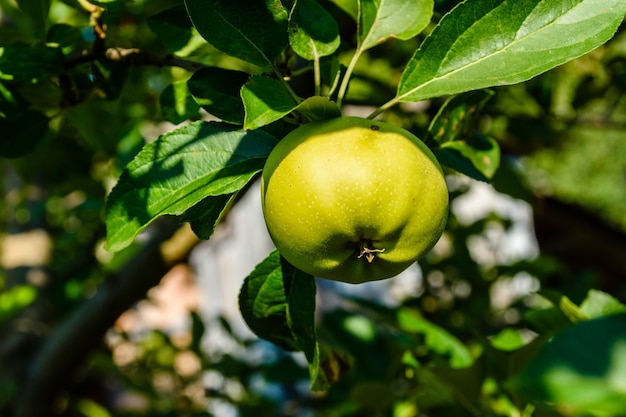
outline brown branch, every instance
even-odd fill
[[[44,417],[51,414],[51,407],[58,395],[70,381],[74,370],[83,362],[91,351],[101,344],[106,331],[112,326],[117,318],[145,295],[150,288],[157,285],[173,261],[172,256],[179,257],[182,252],[187,253],[198,240],[189,237],[182,243],[178,240],[175,245],[180,251],[174,254],[166,244],[181,235],[175,233],[179,222],[170,218],[162,218],[154,225],[152,238],[124,268],[116,274],[107,278],[94,297],[84,302],[65,322],[61,323],[45,342],[34,358],[21,388],[15,411],[15,417]]]

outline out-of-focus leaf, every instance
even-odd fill
[[[398,324],[402,330],[411,333],[423,334],[425,338],[425,344],[435,352],[441,355],[449,356],[449,363],[452,368],[460,368],[470,366],[473,362],[473,357],[465,345],[454,336],[442,328],[430,322],[414,311],[407,309],[401,309],[398,313]]]
[[[309,368],[311,380],[311,389],[314,391],[326,391],[334,384],[338,382],[342,377],[352,369],[354,362],[354,358],[348,353],[342,350],[323,344],[319,344],[319,360],[315,363],[309,363]]]
[[[288,39],[287,27],[288,21],[288,13],[279,0],[241,0],[233,1],[211,0],[185,0],[189,15],[198,32],[214,47],[229,55],[262,67],[272,65],[274,61],[287,45]]]
[[[17,80],[25,82],[36,82],[42,79],[59,74],[65,70],[65,62],[63,54],[59,48],[44,46],[24,46],[10,45],[8,46],[0,47],[0,79]]]
[[[424,141],[433,140],[440,144],[457,140],[461,140],[473,134],[477,119],[481,110],[488,100],[495,94],[489,90],[478,90],[454,96],[447,100],[433,119],[429,127],[427,136]]]
[[[164,89],[160,96],[160,104],[162,113],[165,119],[174,124],[178,124],[197,114],[200,108],[198,104],[190,93],[188,89],[186,81],[177,81]]]
[[[297,0],[291,12],[289,22],[289,41],[294,51],[300,56],[309,60],[315,60],[333,53],[339,46],[340,42],[338,26],[332,15],[328,12],[314,0]]]
[[[556,291],[550,290],[540,290],[538,294],[547,299],[569,319],[571,323],[576,323],[580,321],[588,320],[589,318],[579,307],[566,296]]]
[[[248,81],[249,75],[243,72],[213,67],[201,69],[195,72],[192,77],[188,80],[188,88],[198,104],[208,112],[226,122],[243,125],[244,115],[244,108],[240,93],[242,86]]]
[[[297,104],[287,91],[280,81],[266,76],[259,75],[251,77],[249,81],[241,88],[241,95],[245,110],[244,129],[256,129],[275,121],[290,113],[296,108]]]
[[[337,104],[326,97],[317,96],[313,96],[308,98],[294,108],[300,113],[312,121],[325,120],[341,116],[341,111]]]
[[[37,289],[31,285],[19,285],[3,291],[0,294],[0,323],[18,312],[32,303],[37,296]]]
[[[604,413],[603,415],[621,415],[626,408],[626,314],[618,314],[582,322],[569,326],[543,346],[518,377],[513,380],[511,386],[531,400],[549,403],[561,407],[565,407],[575,413],[592,411]]]
[[[16,0],[19,7],[28,17],[31,23],[31,29],[36,37],[40,39],[43,39],[45,35],[45,31],[50,5],[50,0]]]
[[[257,173],[261,170],[267,157],[277,142],[275,138],[260,130],[247,132],[229,125],[213,122],[195,122],[160,136],[157,140],[146,145],[124,171],[108,198],[106,214],[107,236],[107,249],[116,251],[126,247],[141,230],[158,217],[167,214],[180,215],[208,196],[215,196],[237,192]]]
[[[55,43],[62,47],[71,45],[81,40],[82,40],[82,34],[80,30],[76,27],[71,25],[60,23],[62,24],[55,24],[50,27],[46,35],[46,42],[51,43]]]
[[[184,5],[180,4],[149,17],[147,21],[149,28],[156,33],[163,44],[167,47],[170,52],[175,52],[186,46],[192,37],[192,32],[193,26]]]
[[[3,117],[0,113],[0,132],[2,132],[0,139],[0,157],[6,157],[13,158],[23,156],[33,150],[41,140],[45,137],[48,130],[48,124],[49,120],[47,116],[35,110],[27,110],[9,117]]]
[[[360,0],[358,37],[359,49],[364,50],[374,47],[390,38],[397,38],[403,40],[409,39],[417,35],[427,26],[431,19],[434,5],[433,0],[414,0],[409,2],[404,0]]]
[[[438,160],[443,164],[475,179],[487,182],[492,178],[500,164],[500,148],[497,142],[492,138],[477,133],[464,140],[457,140],[445,143],[439,148],[434,151]]]
[[[445,16],[418,49],[405,68],[398,87],[397,99],[401,101],[417,101],[432,97],[439,97],[487,87],[519,83],[591,51],[611,38],[622,21],[626,12],[623,0],[573,0],[565,3],[561,0],[522,0],[514,1],[492,0],[470,0],[461,3]]]
[[[596,318],[605,317],[614,314],[626,312],[626,305],[622,304],[618,299],[604,292],[596,290],[590,290],[580,306],[580,312],[591,319]]]
[[[233,193],[207,197],[186,211],[182,217],[182,221],[186,221],[190,223],[192,229],[199,238],[207,240],[211,237],[215,229],[222,217],[236,197],[237,193]]]

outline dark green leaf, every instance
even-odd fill
[[[35,82],[51,76],[57,75],[64,71],[65,63],[63,54],[59,48],[43,46],[31,46],[33,47],[11,45],[0,48],[0,79],[13,79],[26,82]]]
[[[566,296],[556,291],[550,290],[541,290],[537,293],[548,300],[569,319],[571,323],[576,323],[580,321],[588,320],[589,318],[579,307]]]
[[[444,143],[462,139],[472,134],[478,117],[482,108],[494,93],[489,90],[480,90],[454,96],[447,100],[441,107],[429,126],[426,142],[433,140],[440,145]]]
[[[397,98],[402,101],[415,101],[493,86],[519,83],[591,51],[611,38],[624,18],[626,8],[623,0],[572,0],[565,3],[561,0],[522,0],[514,1],[492,0],[470,0],[461,3],[443,18],[416,52],[405,68],[398,87]]]
[[[582,322],[568,327],[545,344],[522,372],[513,382],[512,386],[522,393],[525,397],[534,401],[546,402],[571,411],[575,413],[589,411],[601,412],[607,415],[621,415],[626,408],[626,313]]]
[[[46,24],[50,6],[50,0],[16,0],[19,7],[28,17],[30,21],[32,30],[37,38],[43,39],[45,35]]]
[[[250,328],[256,335],[273,343],[284,349],[292,351],[301,350],[289,327],[287,316],[287,294],[285,288],[285,280],[283,276],[281,256],[279,252],[275,250],[263,261],[257,266],[245,280],[240,292],[239,301],[242,316]]]
[[[465,140],[456,140],[452,142],[446,142],[439,148],[434,150],[437,159],[443,164],[475,179],[487,182],[493,177],[500,163],[500,148],[496,141],[489,137],[479,134],[475,134]]]
[[[48,131],[48,124],[49,120],[47,116],[35,110],[26,110],[8,117],[4,117],[0,113],[0,132],[2,132],[0,139],[0,157],[6,157],[13,158],[23,156],[33,150],[36,146],[45,136]]]
[[[336,51],[340,44],[339,31],[337,24],[333,17],[321,6],[314,0],[297,0],[291,12],[289,22],[289,41],[294,51],[300,56],[308,60],[316,60],[323,56],[329,55]]]
[[[158,217],[166,214],[179,215],[207,197],[233,193],[239,190],[257,173],[261,170],[267,157],[277,142],[275,138],[262,131],[244,131],[222,123],[195,122],[160,136],[157,140],[146,145],[124,171],[120,179],[108,198],[106,214],[107,236],[107,248],[116,251],[126,247],[141,230]]]
[[[185,0],[188,12],[194,25],[202,36],[212,45],[219,50],[229,55],[262,67],[272,65],[274,61],[287,45],[288,39],[287,27],[288,13],[279,0],[241,0],[233,1],[211,0]]]
[[[192,36],[192,30],[193,26],[184,5],[180,4],[161,12],[148,18],[147,22],[150,29],[157,34],[162,43],[166,46],[169,51],[173,52],[177,51],[186,46]]]
[[[434,5],[433,0],[415,0],[408,2],[404,0],[360,0],[358,40],[361,50],[366,50],[383,42],[390,38],[395,38],[406,40],[415,36],[423,30],[431,20]]]
[[[197,114],[200,108],[190,93],[187,86],[187,82],[183,81],[177,81],[164,89],[160,96],[160,104],[162,113],[165,119],[174,124],[178,124]]]
[[[48,30],[46,37],[46,42],[51,43],[55,43],[62,47],[71,45],[78,42],[82,40],[82,34],[80,30],[76,27],[71,25],[65,24],[53,24]]]
[[[354,358],[346,352],[324,344],[319,344],[318,350],[319,352],[319,359],[316,364],[309,362],[309,369],[311,381],[311,389],[314,391],[326,391],[352,369],[354,362]]]
[[[241,91],[241,95],[245,110],[244,129],[256,129],[266,125],[279,119],[293,111],[297,106],[297,104],[287,91],[281,82],[275,79],[265,76],[260,75],[251,77],[249,81],[244,85]]]
[[[233,193],[207,197],[186,211],[182,217],[182,221],[186,221],[190,223],[192,229],[199,238],[207,240],[211,237],[215,229],[222,217],[236,197],[237,193]]]
[[[200,69],[195,72],[188,82],[188,88],[198,104],[208,112],[226,122],[242,125],[244,118],[244,108],[240,93],[242,86],[247,82],[249,75],[243,72],[223,69],[214,67]]]

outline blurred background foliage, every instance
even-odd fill
[[[171,240],[175,227],[165,221],[131,248],[114,255],[103,250],[103,209],[106,195],[123,169],[145,142],[186,119],[208,118],[207,113],[177,92],[199,67],[212,66],[256,72],[261,70],[215,51],[193,30],[179,0],[100,1],[107,9],[101,15],[89,12],[90,4],[82,0],[0,0],[0,133],[0,149],[12,158],[0,158],[4,204],[0,205],[1,238],[0,305],[0,415],[18,415],[23,403],[49,400],[48,414],[64,416],[395,416],[543,416],[590,415],[563,407],[528,406],[509,393],[505,381],[516,372],[515,362],[534,353],[533,337],[568,321],[538,290],[556,290],[579,305],[593,287],[626,301],[626,31],[622,28],[609,43],[582,57],[523,84],[495,89],[480,119],[479,130],[499,141],[503,163],[490,186],[448,171],[453,209],[444,239],[420,265],[419,278],[406,285],[392,285],[386,300],[320,282],[319,339],[350,353],[328,362],[338,375],[350,370],[326,395],[309,392],[305,361],[235,329],[229,319],[218,314],[210,324],[197,313],[197,304],[188,308],[185,325],[174,331],[148,325],[132,327],[123,319],[136,310],[143,295],[175,265],[188,265],[188,252],[198,242],[188,237],[174,258],[156,261],[150,244]],[[122,292],[114,313],[74,342],[76,360],[51,378],[59,382],[49,399],[24,396],[26,383],[38,369],[51,343],[117,282],[138,273],[147,276],[142,287]],[[412,40],[387,42],[368,51],[357,66],[347,101],[350,111],[379,105],[392,97],[403,67],[423,37]],[[444,99],[392,108],[384,117],[423,136]],[[34,81],[22,68],[11,68],[11,54],[49,53],[44,44],[62,50],[64,61]],[[520,225],[511,210],[521,206],[533,214],[525,226],[537,248],[518,256],[501,251],[507,235]],[[353,46],[355,25],[348,1],[322,2],[339,21],[346,59]],[[481,187],[499,191],[487,196],[514,204],[464,215],[459,202]],[[294,89],[302,95],[311,94],[310,73],[293,75]],[[128,60],[89,55],[105,45],[120,54],[141,52]],[[217,333],[227,340],[228,348],[208,349],[204,341]],[[435,1],[436,19],[454,6],[458,1]],[[98,30],[106,31],[106,39],[98,39]]]

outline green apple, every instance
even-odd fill
[[[436,244],[444,230],[448,214],[448,192],[442,170],[432,152],[415,136],[403,129],[383,122],[354,117],[341,117],[307,124],[297,128],[280,141],[270,154],[262,173],[262,208],[269,233],[275,245],[284,258],[299,269],[319,277],[352,283],[359,283],[393,277],[413,264]]]

